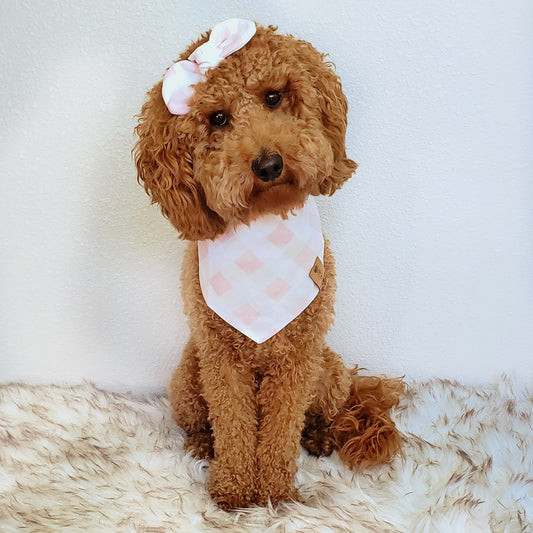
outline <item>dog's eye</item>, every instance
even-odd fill
[[[281,103],[282,97],[281,92],[276,90],[272,90],[272,91],[267,92],[265,96],[265,103],[268,107],[272,109],[276,107]]]
[[[210,115],[209,119],[211,124],[211,125],[220,127],[224,126],[228,124],[229,118],[227,114],[221,111],[217,111]]]

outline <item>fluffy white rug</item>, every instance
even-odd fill
[[[336,456],[317,459],[301,453],[297,483],[306,504],[290,503],[273,508],[258,508],[228,513],[217,509],[206,491],[209,463],[193,459],[183,451],[183,432],[173,423],[165,397],[142,397],[109,393],[87,385],[77,387],[10,385],[0,386],[0,532],[128,532],[147,533],[170,532],[380,532],[533,532],[533,397],[525,389],[515,390],[507,379],[481,389],[439,380],[412,384],[394,415],[405,437],[404,452],[390,464],[356,474],[345,468]]]

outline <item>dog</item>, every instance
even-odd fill
[[[211,459],[209,490],[213,500],[225,510],[301,499],[294,483],[301,444],[312,455],[328,455],[338,449],[341,459],[353,469],[388,461],[400,448],[401,438],[389,413],[402,394],[403,380],[364,376],[346,367],[340,356],[325,345],[325,336],[332,325],[336,284],[334,262],[328,243],[324,242],[313,196],[334,194],[358,167],[346,154],[347,100],[332,65],[309,43],[247,21],[232,18],[200,36],[147,94],[136,128],[138,139],[134,151],[139,181],[183,239],[190,241],[184,256],[181,281],[185,309],[192,333],[167,389],[175,421],[187,434],[185,445],[198,457]],[[288,235],[299,242],[289,260],[276,255],[279,242],[289,239]],[[286,295],[296,287],[302,290],[298,302]],[[229,245],[246,234],[237,252]],[[239,255],[224,265],[230,252]],[[263,317],[262,307],[270,309],[270,316]],[[263,258],[274,247],[273,258]],[[270,261],[272,272],[262,266]]]

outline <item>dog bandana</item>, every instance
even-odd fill
[[[208,41],[201,45],[189,56],[188,60],[183,60],[176,63],[167,70],[162,87],[162,95],[166,105],[170,112],[175,115],[183,115],[188,113],[189,109],[188,102],[193,93],[192,85],[206,80],[206,72],[210,69],[217,66],[221,61],[244,46],[256,34],[256,26],[252,21],[240,19],[230,19],[216,25],[212,30]]]
[[[224,320],[257,343],[262,343],[277,333],[307,308],[317,295],[323,274],[324,242],[318,210],[314,199],[310,196],[304,207],[289,214],[287,221],[276,215],[267,215],[253,222],[249,226],[243,225],[228,229],[225,233],[213,240],[198,241],[200,282],[203,295],[208,306]]]

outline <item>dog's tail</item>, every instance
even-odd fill
[[[352,372],[352,380],[349,398],[331,425],[331,434],[339,453],[340,458],[351,468],[364,468],[374,464],[387,462],[401,449],[401,437],[390,415],[390,409],[398,403],[400,395],[404,389],[404,383],[401,377],[393,379],[370,376],[360,376],[356,367]]]

